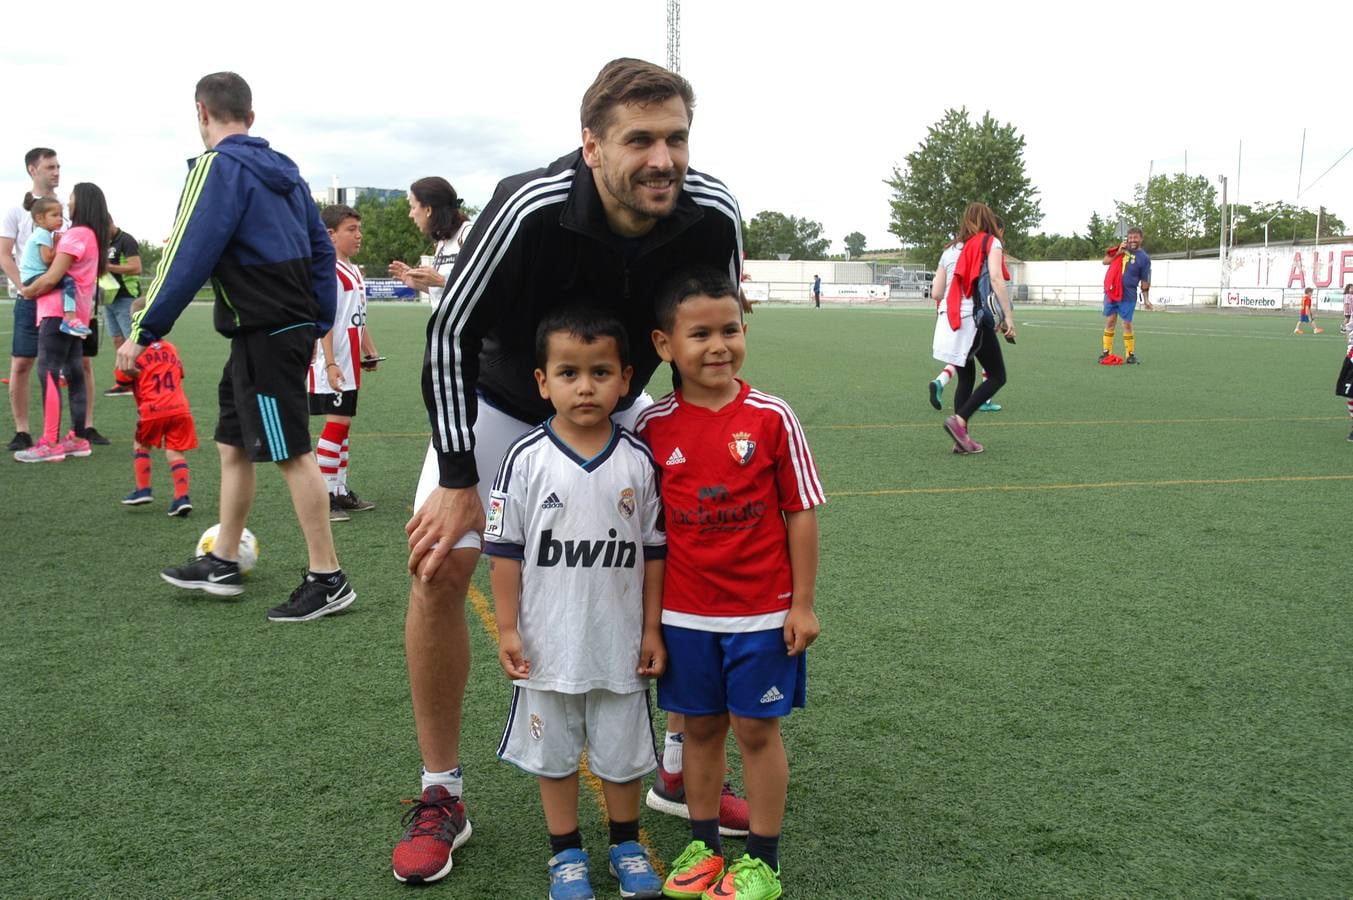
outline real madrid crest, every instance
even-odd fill
[[[537,713],[531,713],[529,719],[529,733],[534,740],[538,741],[542,740],[543,732],[543,721]]]
[[[626,487],[620,492],[620,496],[618,504],[618,509],[622,516],[627,519],[633,515],[636,509],[635,492],[633,488]]]
[[[728,445],[732,457],[739,465],[744,465],[751,459],[757,443],[752,440],[749,432],[733,433],[733,439]]]

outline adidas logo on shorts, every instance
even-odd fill
[[[551,492],[541,505],[541,509],[560,509],[564,508],[564,503],[560,500],[555,492]]]
[[[679,447],[676,447],[666,461],[665,465],[672,466],[683,464],[687,461]]]
[[[764,704],[773,703],[784,699],[783,695],[776,686],[771,686],[761,697],[759,703]]]

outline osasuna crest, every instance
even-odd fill
[[[633,488],[626,487],[620,492],[620,496],[618,504],[618,509],[622,516],[627,519],[631,517],[636,510],[635,492]]]
[[[727,445],[734,460],[741,465],[745,465],[751,458],[757,443],[752,440],[749,432],[733,433],[733,440]]]

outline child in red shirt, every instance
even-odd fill
[[[185,517],[193,510],[189,494],[189,470],[184,451],[198,448],[195,427],[188,401],[181,386],[184,372],[177,350],[171,342],[160,340],[145,347],[135,361],[139,371],[136,376],[128,376],[119,371],[116,375],[118,384],[130,386],[138,404],[138,420],[135,437],[134,462],[136,489],[120,502],[130,506],[152,503],[150,448],[164,446],[173,479],[174,496],[167,514],[172,517]]]

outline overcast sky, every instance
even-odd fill
[[[1108,213],[1153,171],[1194,174],[1228,176],[1232,201],[1296,201],[1302,132],[1306,128],[1302,206],[1324,205],[1353,223],[1353,153],[1312,186],[1353,144],[1348,118],[1346,41],[1353,19],[1348,3],[1309,3],[1254,12],[1193,0],[1122,5],[1071,3],[760,2],[684,0],[680,68],[697,92],[691,164],[726,181],[739,198],[745,220],[770,209],[819,221],[839,253],[844,235],[858,229],[871,247],[892,247],[885,180],[950,106],[1013,123],[1026,138],[1026,168],[1041,197],[1044,231],[1082,231],[1092,210]],[[295,160],[310,183],[403,187],[422,175],[444,175],[472,205],[485,204],[499,178],[547,163],[579,145],[579,98],[602,64],[619,55],[666,60],[666,4],[661,0],[587,0],[581,3],[261,2],[242,0],[200,7],[150,2],[114,7],[75,1],[10,7],[0,68],[12,109],[0,131],[0,204],[16,204],[28,186],[22,155],[34,145],[55,147],[63,167],[61,196],[80,180],[99,183],[118,222],[136,237],[160,242],[169,234],[188,159],[202,151],[193,116],[192,89],[200,75],[227,68],[242,73],[254,89],[255,132]]]

